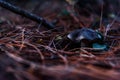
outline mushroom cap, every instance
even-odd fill
[[[92,29],[88,28],[81,28],[83,29],[78,29],[73,31],[66,36],[71,40],[75,42],[81,42],[81,40],[87,40],[91,42],[93,41],[100,40],[102,41],[103,40],[103,36],[98,32]]]

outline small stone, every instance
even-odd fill
[[[103,50],[107,50],[108,46],[105,44],[93,43],[92,48],[97,49]]]

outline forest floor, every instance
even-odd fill
[[[39,24],[32,21],[19,15],[13,13],[5,9],[1,8],[0,9],[0,80],[119,80],[120,76],[120,57],[120,25],[119,21],[114,21],[114,22],[110,28],[107,35],[112,36],[112,38],[110,37],[105,40],[110,48],[107,50],[102,50],[96,51],[95,49],[87,47],[77,47],[73,44],[71,44],[71,40],[67,39],[67,35],[72,31],[76,29],[79,29],[84,27],[91,28],[90,24],[91,26],[95,21],[93,18],[80,15],[77,18],[74,14],[72,8],[69,4],[64,1],[60,0],[54,0],[52,1],[46,0],[37,4],[39,3],[33,3],[36,5],[34,5],[30,3],[28,5],[24,4],[18,4],[17,6],[43,17],[50,22],[55,24],[57,26],[53,29],[48,29],[44,27],[46,26],[42,26],[42,23]],[[101,28],[101,32],[104,36],[106,30],[102,29]],[[113,19],[108,19],[110,25],[113,21]],[[103,27],[107,26],[101,23],[101,24],[102,28]]]

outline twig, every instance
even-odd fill
[[[38,16],[29,12],[19,8],[20,7],[17,7],[9,3],[2,0],[0,0],[0,6],[6,9],[8,9],[8,10],[20,15],[30,19],[38,23],[42,23],[42,25],[49,29],[53,29],[55,26],[51,23],[41,17]]]
[[[47,50],[48,50],[53,53],[58,55],[63,61],[66,67],[67,65],[68,67],[68,61],[66,57],[65,57],[56,50],[55,50],[48,46],[40,45],[42,47],[46,49]]]
[[[102,24],[103,12],[103,4],[101,4],[101,11],[100,22],[100,31],[102,28]]]
[[[35,50],[36,48],[36,50],[39,54],[41,58],[42,61],[45,59],[44,56],[40,50],[34,45],[28,42],[24,42],[24,44],[26,44],[34,48]]]
[[[104,34],[105,38],[103,39],[106,39],[107,34],[111,27],[115,22],[117,18],[117,17],[120,13],[120,10],[117,15],[113,20],[110,25],[109,23],[107,26]]]
[[[95,58],[95,56],[91,53],[82,48],[79,49],[86,54],[87,54],[86,57]]]
[[[21,41],[21,45],[19,50],[21,51],[24,46],[24,42],[25,36],[25,29],[23,29],[21,35],[22,40]]]

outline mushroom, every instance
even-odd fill
[[[96,49],[97,48],[98,48],[99,45],[105,45],[104,42],[104,38],[102,34],[92,29],[88,28],[81,28],[83,29],[78,29],[71,32],[67,35],[67,38],[71,40],[72,42],[76,44],[76,43],[82,47],[91,47]],[[97,47],[95,47],[96,45],[95,44],[97,43]],[[100,46],[99,48],[101,48]]]

